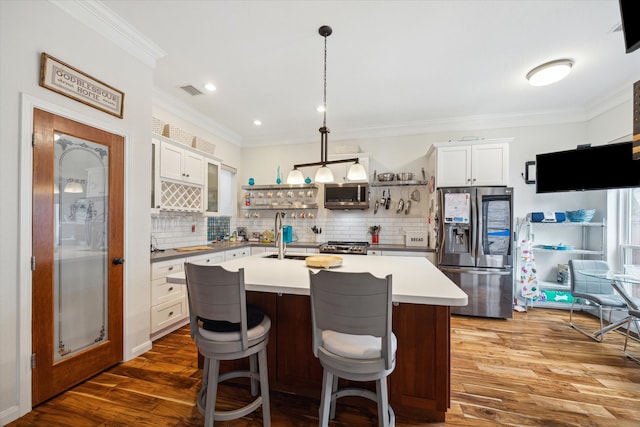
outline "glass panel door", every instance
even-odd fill
[[[54,362],[58,361],[97,345],[109,339],[108,320],[108,194],[109,147],[65,134],[56,132],[54,136],[55,144],[54,183],[54,237],[53,242],[54,264],[53,268],[54,342]]]

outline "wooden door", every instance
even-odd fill
[[[46,112],[34,109],[33,170],[33,207],[32,230],[33,247],[32,278],[32,344],[34,360],[32,374],[32,405],[36,405],[121,361],[123,352],[123,321],[122,317],[123,279],[123,199],[124,141],[122,137]]]

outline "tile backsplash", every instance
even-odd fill
[[[318,209],[305,212],[304,218],[299,217],[301,212],[293,210],[285,211],[286,217],[282,224],[293,226],[294,240],[306,243],[321,243],[331,240],[354,241],[371,241],[371,236],[368,232],[370,226],[382,226],[379,236],[379,244],[404,245],[406,232],[428,232],[432,225],[428,224],[428,218],[424,216],[424,208],[409,215],[396,214],[394,210],[384,210],[376,215],[371,211],[346,211]],[[249,237],[255,232],[274,231],[275,210],[264,210],[248,211],[240,210],[239,217],[204,217],[197,213],[162,212],[152,215],[152,229],[151,244],[159,249],[168,249],[177,247],[203,245],[222,235],[228,235],[239,227],[245,228]],[[316,235],[312,230],[314,226],[322,232]],[[309,212],[313,212],[313,218],[308,217]]]
[[[371,241],[371,236],[368,232],[370,226],[377,225],[382,226],[379,238],[379,244],[405,244],[405,235],[406,231],[426,232],[428,228],[427,218],[423,217],[401,216],[381,216],[366,212],[360,213],[352,212],[330,211],[323,217],[306,218],[291,217],[291,211],[282,223],[285,225],[292,225],[295,239],[300,242],[314,242],[321,243],[331,240],[354,241]],[[254,232],[273,231],[275,211],[260,211],[260,217],[240,218],[236,219],[236,227],[246,227],[249,236]],[[317,235],[311,230],[314,226],[323,231]]]
[[[209,241],[218,240],[222,237],[231,233],[230,227],[231,217],[225,216],[219,217],[207,217],[207,240]]]
[[[161,213],[151,215],[151,246],[160,249],[169,249],[177,247],[192,246],[206,244],[207,240],[207,218],[198,213],[160,212]]]

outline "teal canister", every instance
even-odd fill
[[[284,225],[283,228],[283,239],[284,243],[290,243],[293,241],[293,237],[292,226],[288,225]]]

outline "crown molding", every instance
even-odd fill
[[[207,116],[181,102],[160,89],[154,87],[153,94],[153,104],[185,120],[190,122],[199,127],[228,142],[238,146],[242,146],[242,140],[241,136]]]
[[[596,117],[624,103],[629,102],[633,103],[633,82],[628,83],[630,84],[625,85],[618,90],[610,94],[608,94],[592,102],[586,107],[587,114],[587,120],[591,120]]]
[[[446,132],[506,128],[547,125],[587,121],[587,116],[582,109],[536,112],[524,112],[504,114],[483,115],[436,119],[416,122],[409,122],[378,126],[347,129],[332,128],[332,142],[340,141],[415,135]],[[242,138],[242,147],[251,147],[308,143],[316,141],[310,137],[294,137],[281,135],[262,138]]]
[[[49,0],[49,2],[108,39],[153,69],[156,65],[157,60],[167,55],[165,51],[129,24],[98,0]]]

